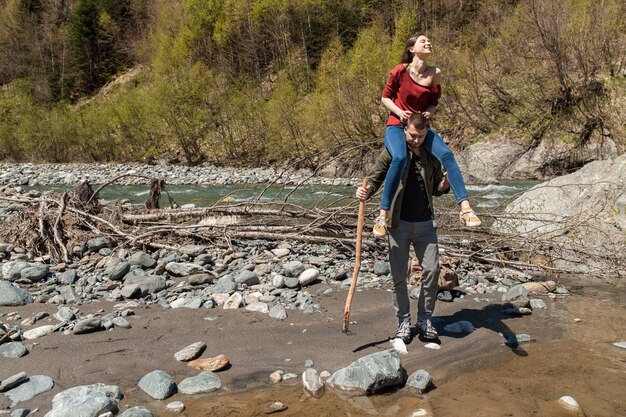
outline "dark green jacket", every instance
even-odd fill
[[[425,182],[430,209],[434,219],[433,196],[439,196],[449,192],[449,188],[445,191],[440,190],[440,185],[443,175],[440,162],[436,158],[420,148],[419,155],[421,168],[420,172]],[[392,201],[387,220],[387,224],[393,228],[397,227],[399,222],[405,183],[407,179],[411,160],[415,156],[407,145],[408,159],[401,180],[400,184]],[[370,196],[374,194],[383,184],[392,159],[386,148],[384,148],[379,156],[372,172],[368,177],[369,184],[373,187],[370,192]]]

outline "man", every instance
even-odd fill
[[[421,113],[415,113],[410,116],[404,129],[408,150],[408,161],[403,173],[400,185],[393,199],[387,220],[389,226],[389,258],[395,294],[394,301],[398,323],[396,337],[408,343],[412,340],[411,329],[410,304],[406,280],[409,267],[409,252],[411,243],[422,266],[422,284],[418,300],[418,308],[417,331],[427,340],[437,339],[438,335],[431,321],[437,295],[439,266],[437,237],[432,198],[449,192],[449,185],[436,158],[421,149],[422,144],[427,136],[432,133],[428,127],[428,121]],[[356,194],[357,199],[364,200],[377,191],[383,182],[391,162],[391,156],[385,148],[381,153],[369,180],[368,188],[359,187]]]

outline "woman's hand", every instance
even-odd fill
[[[406,123],[409,118],[412,114],[412,112],[408,111],[403,111],[400,113],[398,115],[402,123]]]
[[[430,119],[431,115],[431,112],[425,111],[420,113],[427,119]]]
[[[360,200],[361,201],[365,201],[368,197],[371,189],[371,185],[370,187],[369,184],[367,188],[363,188],[362,186],[358,187],[356,193],[356,198]]]

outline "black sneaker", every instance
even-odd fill
[[[398,326],[397,331],[395,337],[402,340],[405,344],[410,343],[411,339],[412,341],[411,330],[410,321],[403,321],[398,324]]]
[[[419,334],[423,337],[428,340],[435,340],[439,337],[436,329],[432,324],[430,320],[426,319],[428,320],[418,321],[417,326],[417,330]]]

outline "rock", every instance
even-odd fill
[[[55,326],[51,325],[45,325],[27,331],[23,333],[23,338],[29,340],[33,340],[51,333],[54,331]]]
[[[197,342],[188,346],[177,352],[176,352],[174,356],[176,360],[184,362],[190,361],[195,359],[199,357],[203,353],[206,348],[206,343],[202,342]]]
[[[272,285],[276,288],[282,288],[285,284],[285,277],[277,274],[278,275],[274,275],[272,279]]]
[[[234,279],[230,275],[226,275],[220,278],[216,284],[212,286],[210,290],[210,294],[230,294],[236,290],[237,286]]]
[[[474,182],[485,183],[492,183],[504,176],[507,178],[511,175],[506,173],[511,165],[511,161],[514,161],[526,152],[525,147],[512,141],[501,138],[496,140],[492,141],[483,141],[475,143],[469,146],[457,155],[458,162],[464,173],[471,173],[470,177]]]
[[[432,377],[426,370],[420,369],[409,376],[407,380],[406,385],[414,390],[420,394],[425,393],[432,385]]]
[[[139,382],[138,386],[147,394],[154,399],[161,400],[165,399],[173,395],[176,391],[176,385],[169,374],[161,370],[155,370],[145,375]]]
[[[34,375],[29,378],[28,381],[24,382],[18,386],[4,393],[12,402],[11,408],[21,402],[27,401],[44,392],[48,391],[53,388],[54,384],[53,380],[50,377],[42,375]]]
[[[626,341],[619,341],[621,342],[617,342],[613,343],[613,346],[623,349],[626,349]],[[1,350],[0,353],[1,355]]]
[[[130,408],[122,413],[119,417],[154,417],[152,413],[147,409],[143,407],[132,407],[134,408]]]
[[[546,309],[547,307],[544,301],[540,299],[530,299],[529,305],[532,310],[541,309]]]
[[[626,230],[626,195],[623,191],[626,174],[626,153],[614,159],[591,162],[572,174],[561,176],[536,186],[523,194],[506,207],[503,217],[494,222],[492,229],[502,233],[511,233],[523,239],[538,238],[555,242],[551,245],[558,253],[554,260],[554,267],[566,269],[572,272],[585,273],[597,268],[604,271],[612,259],[617,260],[624,247],[624,230]],[[580,252],[585,252],[585,261],[580,263]]]
[[[22,343],[18,342],[11,342],[0,345],[0,356],[7,358],[19,358],[23,356],[27,353],[27,349]]]
[[[510,288],[506,293],[502,295],[502,301],[511,303],[513,306],[520,307],[526,307],[529,305],[528,290],[522,285],[517,285]]]
[[[573,413],[579,414],[583,414],[583,410],[582,409],[578,403],[573,397],[569,396],[562,396],[558,401],[559,405],[560,405],[566,410]]]
[[[330,385],[337,388],[345,390],[361,390],[367,393],[373,393],[383,388],[402,384],[406,378],[406,372],[401,364],[398,352],[393,349],[374,353],[360,358],[345,368],[339,370],[331,375],[331,376],[326,382]]]
[[[317,280],[319,276],[319,272],[316,268],[311,268],[304,271],[300,274],[298,279],[300,287],[301,286],[305,286],[310,284]]]
[[[267,314],[269,313],[269,309],[267,304],[262,302],[255,302],[257,303],[252,303],[245,306],[245,309],[250,311],[264,313],[262,314]]]
[[[26,417],[30,414],[30,410],[28,409],[17,409],[12,412],[11,411],[10,417]],[[36,411],[37,411],[37,409],[33,410]]]
[[[76,324],[74,327],[73,332],[75,335],[84,334],[90,333],[98,331],[103,330],[102,321],[100,318],[94,318],[85,319],[78,322]]]
[[[204,273],[200,274],[195,274],[188,276],[186,280],[189,284],[194,286],[206,284],[211,284],[213,280],[213,278],[211,275]]]
[[[130,263],[119,258],[112,258],[108,265],[104,271],[105,275],[109,276],[109,279],[113,281],[120,281],[130,270]]]
[[[125,318],[121,317],[114,317],[112,321],[113,325],[118,328],[129,329],[132,327],[130,324]]]
[[[528,282],[521,284],[525,288],[526,288],[529,294],[546,294],[555,291],[557,287],[556,283],[553,281],[547,281],[545,282]]]
[[[260,283],[260,281],[258,275],[254,272],[247,270],[242,270],[237,276],[234,281],[238,284],[244,284],[248,286],[256,285]]]
[[[215,391],[221,388],[222,384],[221,380],[218,375],[210,371],[202,371],[199,375],[185,379],[178,384],[178,389],[181,393],[190,395],[208,393]]]
[[[445,266],[442,266],[439,273],[439,290],[445,290],[450,291],[459,285],[459,279],[457,273],[452,269]]]
[[[166,409],[169,411],[176,413],[180,413],[184,411],[185,410],[185,406],[183,402],[179,401],[174,401],[168,404],[167,403]]]
[[[130,265],[138,265],[145,269],[149,269],[154,267],[158,262],[148,254],[142,251],[140,251],[131,255],[127,260]]]
[[[430,342],[432,343],[427,343],[423,346],[426,348],[434,350],[438,350],[442,348],[441,347],[439,344]]]
[[[6,378],[0,382],[0,392],[5,392],[14,388],[24,382],[28,380],[27,374],[24,372],[20,372],[20,373]]]
[[[95,384],[70,388],[55,395],[52,401],[52,410],[44,416],[47,417],[66,417],[70,416],[91,417],[98,417],[105,413],[110,412],[115,413],[118,411],[117,406],[118,401],[122,398],[119,387],[113,385]],[[138,414],[137,416],[148,417],[152,414],[144,415]],[[123,416],[129,417],[124,412]]]
[[[0,280],[0,306],[19,306],[28,304],[33,302],[31,295],[25,290],[21,288],[15,286],[8,281]]]
[[[270,414],[286,410],[288,407],[283,403],[279,401],[275,401],[273,402],[269,402],[264,404],[261,411],[265,414]]]
[[[522,307],[514,307],[506,309],[503,310],[503,314],[515,316],[528,315],[532,314],[532,310],[530,308]]]
[[[61,284],[68,285],[74,284],[77,278],[77,271],[74,269],[68,269],[59,276],[59,281]]]
[[[241,293],[237,292],[235,292],[224,303],[223,308],[226,309],[237,309],[241,306],[243,301],[243,297]]]
[[[75,319],[75,315],[74,311],[70,308],[65,306],[59,306],[58,309],[57,313],[54,314],[54,318],[62,322],[68,322]]]
[[[404,355],[408,354],[408,351],[406,345],[402,339],[398,338],[394,338],[389,341],[392,346],[399,354]]]
[[[189,299],[187,298],[180,298],[171,303],[170,304],[171,308],[184,308],[197,309],[202,306],[204,301],[202,297],[194,297]]]
[[[14,281],[19,278],[21,278],[21,271],[24,269],[29,267],[28,263],[22,260],[17,260],[13,261],[10,261],[3,264],[1,270],[3,278],[8,281]]]
[[[444,327],[444,331],[452,333],[470,333],[474,331],[475,329],[473,325],[468,321],[461,321],[449,324]]]
[[[509,347],[517,347],[519,344],[524,343],[534,342],[535,340],[534,338],[527,334],[514,334],[507,337],[504,344]]]
[[[281,382],[284,374],[284,371],[280,370],[277,370],[270,374],[269,378],[271,383],[273,383],[273,384]]]
[[[302,380],[305,391],[313,397],[318,398],[323,394],[324,385],[320,377],[315,369],[309,368],[304,371],[302,375]]]
[[[153,294],[163,290],[167,287],[166,279],[162,276],[150,275],[141,275],[137,276],[127,276],[124,281],[124,287],[134,285],[140,290],[142,296],[149,294]]]
[[[205,246],[197,245],[193,245],[189,244],[191,245],[186,245],[180,248],[181,253],[186,254],[190,256],[195,257],[205,253],[207,251],[207,247]]]
[[[276,248],[278,249],[273,249],[270,251],[274,254],[273,255],[279,258],[285,257],[285,256],[289,255],[290,251],[289,249],[283,248]]]
[[[25,268],[21,270],[21,278],[30,280],[32,282],[39,282],[48,275],[49,271],[49,267],[46,265],[34,265]]]
[[[378,276],[388,275],[390,272],[390,266],[389,262],[385,261],[376,261],[374,264],[374,273]]]
[[[213,358],[198,359],[190,361],[187,365],[199,370],[206,371],[210,371],[214,372],[222,370],[229,366],[230,362],[227,356],[223,354],[221,354]]]
[[[299,279],[294,277],[286,277],[284,281],[284,285],[288,288],[293,289],[298,288],[300,284],[299,283]]]
[[[445,290],[438,292],[437,297],[437,299],[443,301],[447,302],[451,302],[455,299],[454,298],[452,294],[451,291]],[[417,299],[421,290],[419,286],[415,291],[416,293],[414,297],[416,299]]]
[[[269,311],[269,315],[270,317],[278,319],[283,320],[287,318],[287,313],[285,309],[282,305],[278,304],[272,306]]]
[[[203,267],[194,263],[171,262],[167,264],[165,269],[172,274],[178,276],[187,276],[197,274],[205,272],[204,271]]]
[[[285,381],[290,379],[294,379],[298,377],[298,375],[294,373],[284,373],[282,377],[282,380]]]
[[[302,262],[298,261],[292,261],[285,263],[283,266],[285,273],[288,277],[296,277],[305,270],[305,268]]]
[[[101,249],[106,248],[108,247],[110,243],[108,238],[106,237],[97,237],[91,239],[87,241],[87,248],[92,251],[95,252],[99,251]]]

